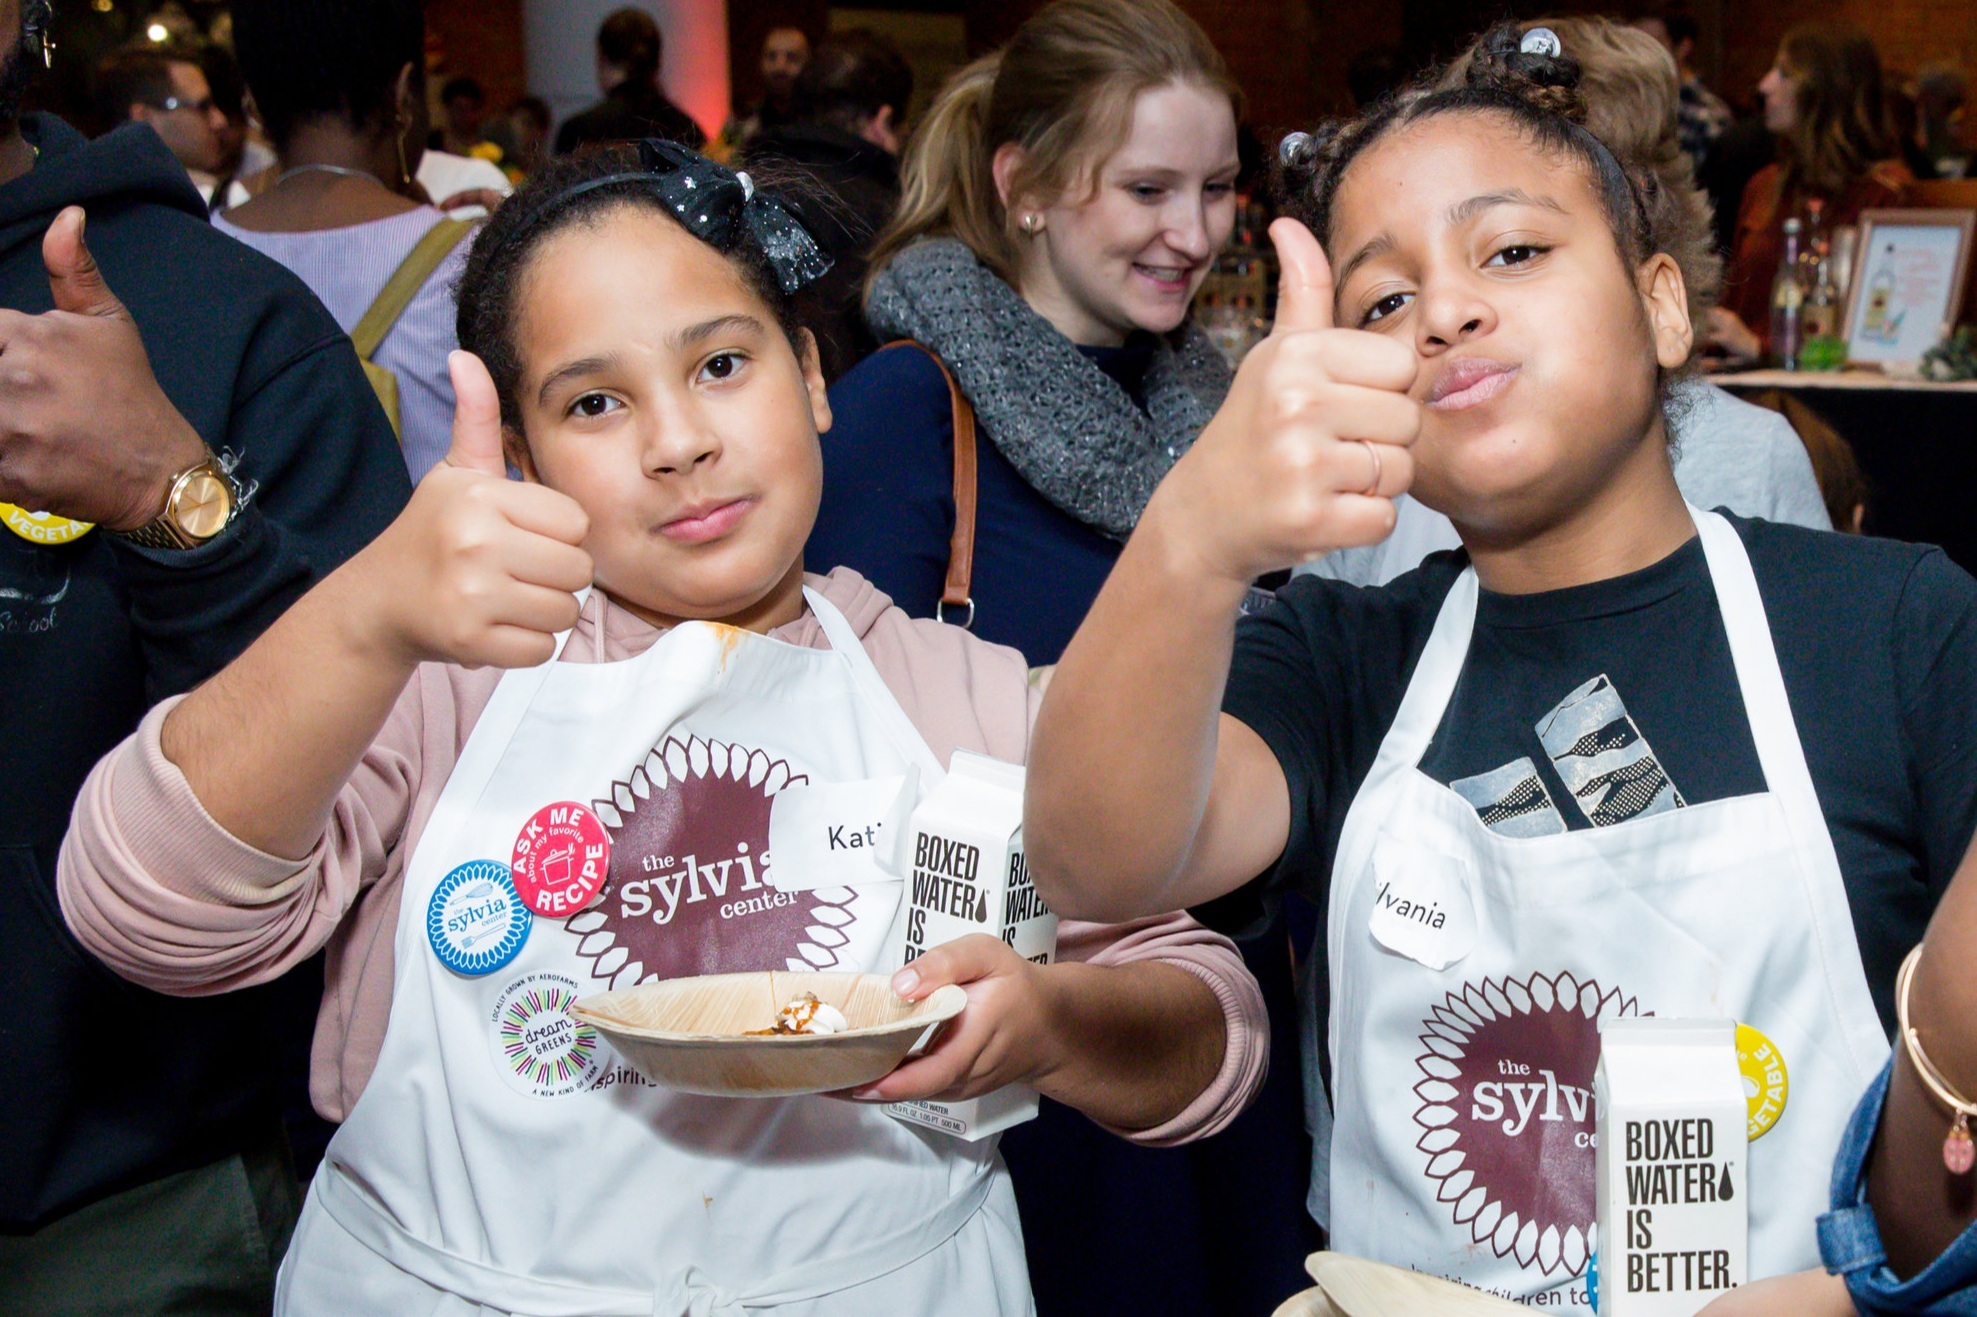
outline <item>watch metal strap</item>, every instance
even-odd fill
[[[167,513],[142,526],[126,532],[111,532],[126,542],[141,547],[155,549],[186,549],[197,547],[197,542],[184,535]]]
[[[177,475],[168,490],[163,511],[151,521],[130,531],[112,533],[130,544],[150,549],[185,550],[199,547],[217,537],[238,513],[241,500],[241,488],[217,457],[209,454],[207,459]],[[179,524],[175,516],[180,495],[190,481],[202,473],[209,474],[226,488],[229,500],[228,519],[214,534],[203,539],[188,534]]]

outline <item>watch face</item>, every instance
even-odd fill
[[[226,526],[231,513],[232,502],[229,490],[220,478],[206,470],[190,475],[181,487],[171,509],[172,518],[186,536],[198,541],[210,539]]]

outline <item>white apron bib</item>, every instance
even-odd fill
[[[1336,1116],[1329,1143],[1329,1225],[1333,1248],[1461,1281],[1502,1295],[1587,1310],[1586,1265],[1595,1241],[1595,1114],[1591,1098],[1600,1016],[1733,1017],[1766,1035],[1786,1063],[1789,1088],[1781,1116],[1750,1145],[1751,1274],[1754,1278],[1818,1265],[1813,1220],[1824,1207],[1833,1156],[1853,1103],[1884,1061],[1888,1045],[1864,980],[1840,870],[1795,730],[1759,592],[1741,541],[1722,517],[1693,509],[1768,792],[1667,810],[1611,826],[1533,837],[1504,836],[1485,827],[1471,804],[1417,768],[1442,719],[1469,649],[1479,587],[1471,568],[1450,592],[1392,727],[1345,820],[1329,893],[1330,1041]]]
[[[918,1131],[869,1107],[822,1097],[747,1101],[678,1095],[652,1086],[563,1011],[573,998],[658,977],[764,968],[876,969],[902,885],[874,866],[868,883],[785,893],[769,884],[768,805],[783,786],[943,773],[837,609],[805,589],[833,649],[807,649],[716,624],[683,623],[633,660],[549,664],[505,675],[463,750],[408,867],[394,942],[396,980],[379,1064],[316,1176],[281,1277],[276,1311],[296,1315],[469,1313],[679,1315],[1031,1312],[1015,1204],[993,1143],[967,1144]],[[502,871],[508,861],[555,884],[605,876],[601,901],[570,915],[506,923]]]

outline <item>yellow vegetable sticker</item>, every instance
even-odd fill
[[[0,503],[0,518],[14,534],[33,543],[45,545],[60,545],[75,540],[93,529],[94,524],[65,518],[43,512],[31,512],[12,504]]]
[[[1786,1064],[1776,1045],[1755,1027],[1739,1022],[1736,1029],[1738,1061],[1747,1100],[1747,1138],[1754,1141],[1770,1130],[1781,1117],[1788,1098],[1789,1082]]]

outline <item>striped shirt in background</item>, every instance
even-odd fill
[[[413,247],[444,215],[430,206],[364,224],[304,232],[257,232],[234,226],[222,215],[213,220],[217,228],[290,269],[316,294],[347,334],[355,326]],[[398,377],[402,448],[410,476],[415,483],[448,451],[455,400],[447,370],[447,354],[457,346],[453,286],[460,276],[472,235],[457,244],[419,291],[381,343],[374,360]]]

